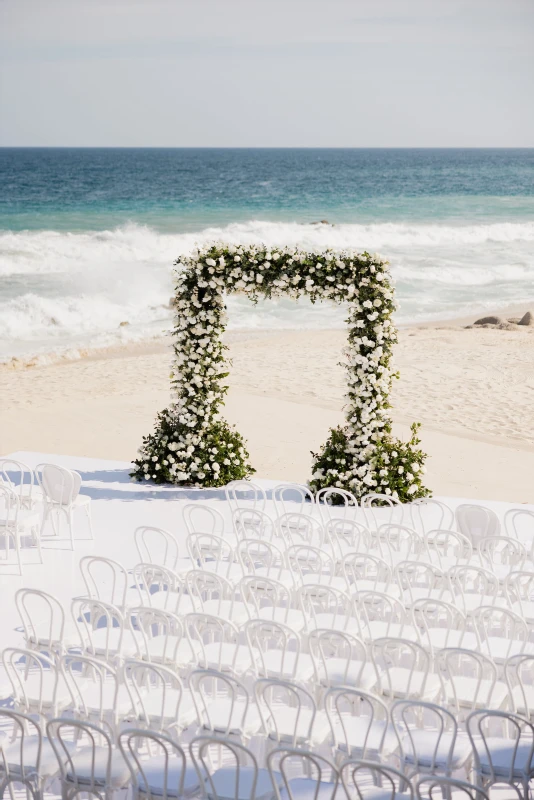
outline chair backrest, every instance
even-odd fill
[[[469,539],[462,534],[455,531],[440,529],[429,530],[424,537],[424,546],[431,562],[445,569],[450,568],[452,559],[457,564],[468,563],[472,557],[473,552],[473,548]]]
[[[252,660],[260,674],[265,677],[282,677],[296,679],[298,671],[301,643],[299,635],[288,625],[279,622],[259,620],[249,620],[243,626]],[[277,652],[277,656],[272,664],[269,654],[273,651]]]
[[[212,800],[264,800],[265,794],[258,795],[256,791],[258,783],[259,768],[257,760],[252,751],[234,740],[220,736],[205,735],[193,738],[189,746],[191,757],[198,775],[200,784],[204,789],[205,794]]]
[[[60,771],[62,782],[67,781],[77,789],[76,794],[87,793],[101,796],[102,785],[108,787],[112,786],[112,772],[113,742],[111,734],[107,732],[106,726],[101,726],[82,720],[67,718],[53,718],[47,724],[46,729],[48,738],[56,755]],[[87,748],[86,755],[82,760],[83,772],[79,766],[72,748],[73,740]]]
[[[278,518],[276,524],[278,536],[285,542],[287,546],[299,543],[322,547],[325,536],[323,522],[309,514],[293,512],[286,512]]]
[[[451,586],[456,596],[455,600],[464,611],[469,609],[466,606],[466,595],[474,595],[480,597],[480,605],[488,601],[484,598],[496,598],[500,590],[500,585],[499,580],[491,571],[473,564],[467,565],[458,565],[450,568],[448,574]]]
[[[488,642],[488,640],[498,638],[500,642],[499,660],[504,660],[517,651],[518,645],[522,644],[525,650],[528,646],[529,631],[526,623],[522,617],[506,607],[493,605],[481,606],[472,613],[473,621],[482,642]]]
[[[504,517],[504,529],[507,536],[518,539],[530,549],[534,541],[534,511],[522,508],[514,508],[506,511]]]
[[[277,516],[277,518],[287,513],[307,513],[312,510],[315,503],[315,498],[313,493],[307,486],[293,483],[276,485],[272,491],[272,496]]]
[[[390,698],[398,697],[401,691],[400,699],[418,699],[425,696],[431,664],[431,657],[429,651],[416,642],[395,637],[383,637],[371,642],[371,655],[377,674],[376,690]],[[395,684],[394,673],[399,667],[405,670],[406,679],[402,681],[402,689]]]
[[[236,647],[230,664],[226,657],[226,644],[237,644],[239,637],[239,628],[231,621],[214,615],[203,613],[189,613],[184,619],[184,627],[198,666],[204,669],[214,668],[220,671],[235,670],[235,665],[239,650]],[[218,646],[211,649],[209,661],[204,647],[209,644]]]
[[[60,668],[71,696],[73,708],[83,720],[93,716],[93,721],[99,724],[104,724],[109,721],[110,710],[115,725],[118,721],[117,701],[119,689],[119,679],[116,669],[107,663],[98,659],[77,654],[75,655],[64,655],[61,660]],[[88,695],[88,688],[94,689]],[[86,701],[89,695],[90,704]]]
[[[175,668],[167,667],[161,664],[148,663],[144,660],[130,659],[125,659],[122,670],[122,675],[137,719],[144,725],[154,730],[167,731],[179,726],[180,708],[183,696],[183,686]]]
[[[233,513],[233,523],[238,539],[246,539],[250,538],[271,541],[277,534],[275,521],[266,513],[257,509],[238,508]]]
[[[80,558],[80,569],[88,597],[102,601],[120,608],[124,608],[130,580],[127,570],[117,561],[101,556],[88,555]]]
[[[275,800],[300,800],[305,797],[309,800],[335,800],[339,784],[339,774],[337,769],[330,760],[313,752],[299,748],[279,747],[269,753],[267,757],[267,765],[275,792]],[[278,783],[279,774],[282,779],[284,788],[281,793]]]
[[[391,559],[392,564],[399,555],[405,559],[416,559],[419,553],[422,553],[424,549],[424,539],[414,530],[405,525],[395,524],[386,524],[378,527],[378,533],[379,539],[384,540],[385,546],[383,551],[385,560]]]
[[[524,545],[517,539],[505,536],[486,536],[479,544],[479,552],[482,563],[490,570],[499,565],[505,565],[515,569],[522,569],[527,556],[527,551]]]
[[[435,529],[444,530],[453,530],[455,523],[454,512],[447,504],[434,498],[418,498],[407,505],[411,527],[415,529],[419,534],[423,536],[428,532]]]
[[[431,774],[438,769],[450,773],[453,769],[458,728],[454,715],[446,709],[434,703],[417,700],[398,700],[391,706],[391,719],[398,741],[401,761],[413,767],[415,773],[426,772]],[[427,730],[430,735],[424,738],[425,746],[421,754],[421,738],[418,734]]]
[[[164,529],[151,526],[140,526],[134,530],[134,539],[141,563],[152,564],[175,570],[179,557],[179,549],[177,540],[174,535]]]
[[[314,665],[316,678],[322,686],[340,685],[346,685],[350,682],[359,685],[367,663],[367,648],[361,639],[347,632],[323,628],[319,628],[310,632],[308,638],[308,646]],[[330,668],[335,664],[334,678],[332,677]],[[354,670],[357,664],[359,669]]]
[[[447,800],[453,796],[459,800],[489,800],[489,796],[481,787],[462,780],[452,778],[439,775],[429,775],[421,777],[416,785],[416,792],[417,800]]]
[[[248,690],[244,684],[231,674],[211,669],[198,669],[189,674],[189,686],[196,711],[199,723],[205,730],[228,736],[237,730],[242,731],[245,727],[245,722],[250,702]],[[217,718],[213,717],[213,711],[217,711]],[[221,711],[224,711],[224,719],[221,718]]]
[[[358,623],[358,619],[353,612],[353,606],[350,596],[346,593],[332,586],[308,583],[302,586],[297,591],[298,603],[303,613],[310,618],[315,626],[324,627],[321,623],[321,619],[319,615],[324,614],[330,615],[328,627],[338,630],[343,630],[350,626],[354,627],[354,622]]]
[[[346,757],[357,758],[379,758],[385,745],[390,719],[389,709],[384,701],[376,695],[358,688],[351,688],[344,686],[337,686],[328,689],[324,697],[324,706],[331,730],[333,748]],[[351,736],[352,724],[357,719],[359,736],[356,740]]]
[[[242,566],[245,574],[250,575],[254,574],[257,568],[261,568],[268,569],[274,578],[279,580],[283,574],[282,570],[286,571],[285,557],[282,551],[275,543],[264,540],[250,538],[240,540],[235,551],[238,559]]]
[[[82,481],[79,473],[61,466],[49,463],[41,463],[35,469],[35,473],[46,500],[58,504],[68,506],[74,502],[80,490]]]
[[[260,617],[260,609],[267,607],[274,609],[286,610],[286,619],[290,614],[292,603],[292,587],[274,579],[256,575],[247,575],[243,577],[238,585],[238,590],[241,597],[244,602],[254,607],[256,617]]]
[[[472,710],[482,707],[490,708],[497,702],[498,706],[504,701],[497,693],[498,689],[497,680],[498,675],[496,667],[492,659],[480,652],[462,648],[445,648],[435,653],[435,667],[440,677],[442,684],[442,695],[446,697],[447,707],[455,712],[457,716],[465,716],[465,710]]]
[[[286,555],[286,561],[288,566],[301,581],[306,576],[310,577],[315,576],[322,579],[335,578],[335,563],[333,559],[326,551],[314,546],[301,544],[295,544],[287,548]]]
[[[437,595],[446,599],[453,600],[448,578],[442,570],[423,561],[407,560],[398,563],[394,571],[397,584],[403,593],[408,596],[411,604],[416,600],[422,589],[433,596]]]
[[[2,655],[4,669],[12,687],[15,708],[22,713],[37,714],[52,713],[56,713],[59,676],[60,674],[55,661],[41,653],[27,649],[17,648],[4,648]]]
[[[128,620],[133,636],[137,633],[137,637],[139,644],[139,652],[143,660],[165,664],[174,665],[178,662],[177,655],[184,632],[182,620],[172,612],[151,607],[139,607],[130,609]],[[152,644],[157,637],[158,647],[155,653]]]
[[[21,501],[31,501],[35,482],[34,474],[31,468],[22,462],[8,458],[0,459],[0,483],[3,482],[11,487],[18,495]],[[25,479],[28,475],[28,480]]]
[[[139,605],[152,607],[156,606],[174,613],[180,613],[182,604],[186,605],[188,603],[185,578],[178,575],[170,569],[149,563],[139,563],[132,569],[133,583],[138,591]],[[190,611],[189,606],[186,611]]]
[[[403,603],[391,594],[372,590],[363,590],[356,595],[355,604],[360,613],[362,631],[370,638],[373,639],[372,626],[373,622],[385,623],[382,627],[385,636],[389,636],[404,626],[410,624],[410,617]]]
[[[534,654],[529,653],[511,655],[506,661],[504,667],[505,678],[509,688],[511,707],[514,712],[533,721],[534,715],[534,707],[532,703],[532,688],[534,685]]]
[[[349,519],[338,519],[334,518],[327,521],[324,526],[325,534],[325,540],[331,545],[334,556],[340,560],[346,555],[348,547],[351,551],[358,552],[365,552],[369,550],[371,546],[371,534],[365,526],[355,520]]]
[[[528,781],[534,769],[534,726],[525,718],[508,711],[482,709],[473,711],[467,718],[466,723],[467,732],[473,749],[475,769],[480,772],[483,763],[485,776],[490,785],[495,782],[514,784],[524,776]]]
[[[381,493],[371,492],[361,498],[361,507],[363,511],[367,526],[371,530],[377,530],[384,524],[402,524],[403,520],[403,507],[398,498]]]
[[[233,550],[228,541],[221,537],[214,534],[194,532],[188,535],[186,542],[187,549],[192,562],[192,568],[196,566],[201,567],[211,561],[233,563],[235,559]]]
[[[204,605],[208,602],[218,601],[219,608],[216,612],[212,609],[210,613],[226,617],[231,619],[233,603],[236,599],[236,593],[233,584],[223,576],[206,570],[195,570],[190,571],[186,576],[186,584],[188,596],[200,613],[205,611]],[[229,612],[224,602],[228,600],[232,601]],[[218,613],[223,609],[221,614]]]
[[[24,588],[18,590],[15,595],[15,604],[22,623],[27,647],[38,649],[51,654],[64,644],[65,614],[62,604],[56,597],[40,590]]]
[[[433,651],[435,639],[432,634],[437,631],[441,631],[437,639],[436,650],[447,648],[451,646],[462,647],[469,635],[475,634],[480,645],[477,629],[468,633],[467,617],[454,603],[442,599],[434,598],[421,598],[414,601],[412,608],[413,625],[421,631],[421,643]]]
[[[122,653],[122,649],[126,625],[123,613],[118,607],[100,600],[82,597],[74,598],[71,605],[72,616],[79,635],[82,652],[109,662]],[[102,637],[98,633],[105,632]]]
[[[382,590],[388,586],[392,581],[392,568],[384,559],[377,555],[365,552],[356,552],[354,553],[348,553],[343,559],[341,566],[342,573],[346,580],[348,586],[351,586],[353,590],[359,590],[362,581],[365,581],[367,589],[378,591]]]
[[[458,530],[469,539],[475,548],[487,536],[498,536],[500,532],[500,522],[495,512],[484,506],[476,504],[461,504],[456,509],[455,514]]]
[[[21,778],[33,778],[33,784],[35,787],[35,777],[41,777],[41,769],[43,745],[42,725],[44,720],[39,716],[31,715],[5,708],[0,708],[0,721],[11,727],[10,738],[10,755],[11,769],[14,773],[13,780],[19,783]],[[6,763],[4,755],[3,764],[3,774],[0,778],[0,797],[2,797],[9,779],[10,768]],[[10,792],[10,797],[15,796]],[[0,759],[2,754],[0,749]]]
[[[335,487],[327,487],[319,490],[316,494],[315,501],[321,518],[325,524],[331,518],[345,519],[354,519],[359,509],[358,502],[355,496],[349,491]]]
[[[290,735],[292,747],[311,741],[313,729],[317,711],[314,697],[300,683],[274,678],[259,678],[254,685],[254,689],[257,706],[261,719],[264,733],[269,739],[280,743],[283,737],[285,743]],[[291,718],[288,720],[288,709],[291,709]],[[289,720],[292,730],[287,729]]]
[[[226,498],[232,512],[239,508],[250,508],[257,510],[264,511],[266,504],[266,494],[262,487],[250,481],[244,480],[236,480],[230,482],[225,488],[225,492]]]
[[[182,511],[183,517],[188,533],[211,533],[220,536],[224,535],[225,527],[225,520],[221,513],[214,507],[196,502],[187,504],[183,507]]]
[[[370,760],[351,759],[342,765],[340,771],[341,780],[348,797],[356,797],[360,800],[364,800],[370,787],[380,787],[380,800],[396,800],[407,798],[414,800],[414,789],[411,780],[402,772],[388,765]]]
[[[504,584],[505,595],[510,605],[523,617],[527,614],[530,620],[532,616],[531,608],[529,614],[529,605],[534,602],[534,572],[527,570],[512,570],[506,577]]]
[[[118,740],[118,746],[130,771],[133,785],[138,787],[139,794],[149,800],[156,798],[160,800],[167,800],[171,798],[179,800],[184,796],[184,782],[187,764],[185,752],[177,741],[164,733],[151,730],[136,728],[127,728],[120,733]],[[156,765],[158,771],[157,790],[153,789],[152,771]],[[152,755],[147,761],[141,754],[147,751]]]

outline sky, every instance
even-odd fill
[[[0,0],[0,146],[333,147],[534,147],[534,0]]]

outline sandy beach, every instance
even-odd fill
[[[436,494],[525,502],[534,501],[534,327],[517,327],[512,330],[464,328],[468,320],[401,328],[395,359],[401,378],[394,383],[392,415],[396,434],[406,437],[411,421],[422,422],[422,442],[429,455],[427,482]],[[78,360],[67,360],[40,366],[0,366],[0,454],[24,450],[130,460],[145,434],[151,431],[156,413],[169,402],[170,340],[162,340],[95,352]],[[343,331],[285,331],[275,332],[235,332],[226,334],[233,363],[225,415],[247,438],[257,476],[302,481],[309,477],[310,452],[324,441],[329,427],[343,421],[344,370],[338,364],[344,343]]]

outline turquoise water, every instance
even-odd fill
[[[222,238],[245,243],[259,239],[269,244],[297,243],[310,247],[354,247],[379,252],[390,260],[400,302],[399,321],[445,318],[534,298],[534,150],[415,150],[19,149],[0,149],[0,356],[106,343],[121,338],[144,338],[169,326],[168,300],[172,290],[172,261],[197,243]],[[343,309],[280,301],[253,307],[242,298],[232,297],[229,302],[231,327],[326,327],[342,325]]]

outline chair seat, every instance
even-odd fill
[[[241,674],[251,668],[252,662],[249,646],[225,642],[220,643],[216,642],[204,646],[203,656],[199,655],[200,660],[205,659],[204,668],[227,670],[234,670]]]
[[[447,702],[454,706],[457,702],[460,707],[477,709],[490,708],[501,709],[508,699],[509,694],[508,685],[501,681],[497,681],[494,686],[492,680],[484,679],[479,682],[478,678],[466,676],[457,676],[454,680],[454,687],[451,682],[445,682],[444,691]]]
[[[202,568],[208,572],[214,573],[228,580],[233,584],[237,584],[244,576],[244,572],[242,566],[236,563],[231,563],[224,561],[208,561],[203,564]]]
[[[297,658],[297,653],[271,649],[263,653],[262,657],[258,660],[258,668],[266,672],[265,677],[276,677],[285,679],[308,680],[313,677],[315,671],[311,655],[300,653]]]
[[[533,767],[530,757],[532,743],[530,738],[522,743],[520,739],[515,755],[516,740],[497,737],[485,737],[485,741],[491,757],[491,761],[496,774],[504,777],[509,775],[512,761],[514,765],[513,774],[519,776],[525,773],[531,774]],[[477,748],[482,773],[491,773],[490,760],[485,747],[481,744]]]
[[[147,605],[158,610],[165,610],[174,613],[178,612],[182,615],[198,611],[198,608],[191,597],[181,592],[167,591],[162,590],[150,594],[147,600]]]
[[[82,746],[76,750],[72,757],[72,765],[67,762],[66,777],[67,782],[86,786],[90,785],[92,776],[96,785],[103,786],[107,783],[107,772],[109,749],[105,747]],[[120,751],[113,749],[112,754],[109,785],[116,789],[125,788],[130,780],[130,771]],[[74,765],[74,775],[71,769]],[[93,751],[94,753],[94,767],[93,764]]]
[[[77,508],[84,507],[90,505],[92,497],[82,494],[78,494],[74,500],[71,504],[67,502],[59,502],[49,497],[45,497],[46,501],[50,506],[54,507],[58,507],[67,508],[71,505],[73,508]]]
[[[454,647],[463,648],[477,651],[479,648],[479,641],[477,637],[473,632],[465,631],[461,631],[445,628],[430,628],[428,634],[425,631],[422,635],[423,642],[429,641],[430,645],[433,650],[437,650]]]
[[[301,611],[297,609],[288,609],[279,607],[267,606],[262,608],[257,612],[258,618],[267,621],[279,622],[288,626],[294,631],[298,633],[306,629],[308,622],[306,615]]]
[[[242,602],[222,599],[220,599],[205,601],[203,604],[203,613],[214,615],[231,621],[238,626],[250,619],[254,614],[254,607]]]
[[[326,659],[324,664],[321,659],[318,659],[317,667],[318,675],[321,685],[326,687],[342,685],[361,688],[366,691],[370,691],[376,683],[378,679],[374,665],[370,663],[364,663],[360,661],[352,660],[348,662],[345,658],[332,657]],[[326,676],[325,673],[325,664],[326,666]]]
[[[272,566],[270,567],[259,567],[254,571],[254,575],[275,580],[283,584],[289,588],[293,588],[296,584],[300,582],[298,574],[289,569],[278,566]]]
[[[225,733],[238,736],[242,734],[249,738],[257,734],[261,727],[261,719],[258,711],[256,707],[249,704],[243,725],[242,720],[245,702],[236,701],[232,706],[232,700],[229,698],[220,698],[213,702],[213,704],[208,703],[208,709],[209,719],[205,720],[203,726],[205,730],[220,734]]]
[[[21,510],[18,513],[16,521],[16,528],[20,533],[25,533],[35,528],[39,528],[40,524],[40,516],[38,512]],[[5,532],[6,527],[9,532],[14,532],[15,528],[15,522],[13,517],[9,515],[7,516],[0,516],[0,534]],[[4,531],[1,530],[3,527]]]
[[[376,720],[370,723],[369,718],[362,716],[351,716],[343,714],[344,731],[338,723],[339,731],[336,735],[338,742],[338,750],[352,758],[369,757],[375,757],[379,754],[388,755],[395,752],[398,747],[398,740],[393,726],[384,721]]]
[[[239,773],[239,779],[236,786],[236,766],[219,768],[206,782],[204,790],[208,800],[250,800],[255,774],[254,767],[240,766]],[[258,769],[255,796],[255,800],[272,800],[274,793],[274,788],[268,769]],[[280,787],[283,782],[279,773],[274,773],[276,783]]]
[[[142,696],[143,708],[139,710],[138,719],[157,729],[164,729],[178,723],[180,728],[186,728],[194,722],[197,716],[191,693],[187,690],[183,690],[178,712],[178,720],[176,716],[176,712],[180,691],[169,686],[165,686],[165,693],[162,686],[150,687],[148,692]]]
[[[59,770],[58,761],[50,741],[43,736],[42,743],[40,769],[40,775],[47,778],[56,774]],[[27,775],[36,771],[39,742],[39,736],[24,736],[23,758],[24,762],[24,773]],[[20,740],[17,740],[3,748],[3,757],[7,763],[10,773],[16,775],[22,775],[21,758],[21,749]],[[75,746],[67,743],[68,748],[72,751]]]
[[[406,763],[412,765],[416,764],[420,767],[429,768],[433,766],[443,770],[449,767],[453,770],[457,770],[461,768],[468,762],[472,755],[472,748],[468,738],[456,737],[452,754],[450,752],[453,736],[445,731],[441,736],[435,732],[427,729],[411,730],[411,738],[406,734],[402,739]],[[415,758],[413,752],[415,748]]]
[[[273,722],[269,723],[273,729],[269,734],[269,739],[285,744],[293,742],[297,745],[309,745],[318,746],[324,742],[330,731],[330,726],[325,711],[316,712],[310,737],[309,732],[313,712],[308,708],[301,708],[299,713],[298,707],[280,706],[274,708],[273,716],[276,723],[276,730]],[[267,711],[265,716],[269,716]]]
[[[339,784],[336,790],[334,783],[322,781],[318,785],[316,780],[312,778],[296,778],[289,781],[289,792],[285,787],[280,793],[280,800],[346,800],[346,794],[341,784]]]
[[[404,667],[392,667],[383,674],[383,678],[381,682],[381,691],[383,695],[401,698],[416,698],[426,700],[434,700],[439,694],[441,687],[440,679],[437,675],[416,670],[412,671]]]
[[[105,656],[106,653],[113,654],[119,654],[119,644],[120,646],[120,654],[129,657],[134,657],[138,655],[141,643],[141,640],[137,637],[129,630],[124,630],[121,643],[121,628],[117,627],[110,628],[104,627],[91,631],[91,640],[85,648],[87,652],[100,656]]]
[[[49,642],[55,651],[65,651],[71,648],[79,646],[79,636],[76,630],[72,628],[65,628],[61,639],[53,639],[50,643],[50,624],[45,620],[32,623],[35,635],[26,638],[27,646],[31,649],[48,647]],[[58,634],[57,629],[54,633]]]
[[[25,679],[22,669],[20,677],[24,687],[24,694],[30,706],[36,707],[40,704],[44,710],[50,711],[55,704],[57,711],[62,710],[70,706],[72,702],[71,696],[67,685],[61,676],[57,682],[57,687],[54,699],[54,690],[56,677],[52,671],[43,670],[42,678],[38,671],[31,671]],[[18,706],[17,701],[14,706]]]
[[[102,709],[105,711],[115,711],[121,716],[127,715],[133,710],[131,699],[126,686],[120,685],[116,698],[115,696],[116,688],[113,682],[104,683],[102,691],[99,683],[95,681],[87,680],[79,684],[83,702],[90,715],[97,713]]]
[[[461,595],[456,595],[453,604],[469,616],[475,611],[482,606],[488,606],[509,607],[508,600],[504,597],[488,595],[483,595],[468,593]]]
[[[178,758],[169,758],[166,764],[166,756],[155,756],[143,764],[144,779],[139,773],[137,785],[138,791],[145,794],[149,793],[156,796],[181,797],[178,791],[182,773],[182,760]],[[194,794],[199,790],[200,786],[198,775],[194,767],[186,764],[183,788],[183,793],[187,796]],[[167,769],[167,780],[165,783],[165,769]]]
[[[489,637],[482,643],[481,650],[482,653],[489,656],[496,663],[501,664],[505,662],[507,658],[518,655],[534,655],[534,645],[529,642],[508,639],[503,637]]]

